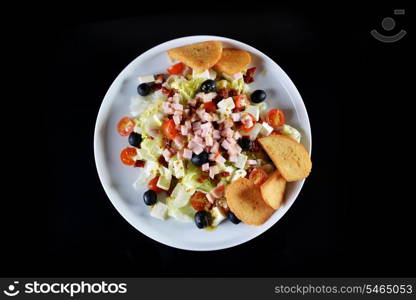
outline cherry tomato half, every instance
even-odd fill
[[[260,186],[262,184],[266,181],[268,176],[266,172],[263,169],[259,168],[254,168],[250,173],[248,179],[253,182],[256,186]]]
[[[185,64],[181,62],[180,62],[176,64],[171,66],[167,69],[167,72],[170,74],[178,74],[182,73],[183,69],[184,71],[185,65]]]
[[[149,181],[148,185],[148,189],[151,190],[152,190],[157,193],[160,193],[164,191],[164,190],[158,187],[157,184],[159,177],[158,175],[157,177],[156,177]]]
[[[178,132],[175,127],[175,122],[171,119],[167,119],[169,120],[165,120],[162,126],[162,131],[163,135],[169,139],[173,139],[172,140],[177,136]]]
[[[132,158],[135,157],[137,154],[137,150],[134,148],[129,147],[124,149],[123,149],[120,155],[121,160],[123,164],[130,166],[131,166],[135,164],[135,160]]]
[[[195,192],[190,201],[191,204],[194,209],[198,211],[204,210],[205,206],[209,203],[204,193],[200,192]]]
[[[125,117],[121,119],[120,120],[117,125],[117,129],[118,133],[122,136],[128,136],[133,130],[135,125],[134,121],[130,118],[129,117]]]
[[[241,111],[245,109],[249,104],[249,101],[246,95],[242,94],[240,95],[234,96],[233,99],[235,103],[235,107],[237,111]]]
[[[272,109],[267,113],[266,118],[266,122],[271,126],[274,128],[277,128],[283,126],[285,123],[285,119],[283,111],[279,109]]]
[[[211,101],[211,102],[204,103],[204,108],[206,112],[214,112],[217,108],[215,103]]]
[[[255,118],[251,113],[246,113],[248,114],[243,114],[242,118],[246,115],[250,116],[253,122],[253,126],[249,127],[248,128],[243,125],[245,124],[241,124],[239,128],[239,130],[243,131],[244,132],[250,132],[253,128],[256,123],[256,119]]]

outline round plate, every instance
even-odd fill
[[[96,122],[94,141],[94,150],[96,165],[101,182],[107,195],[120,214],[134,227],[147,236],[163,244],[182,249],[199,251],[224,249],[244,243],[256,237],[271,227],[284,215],[294,202],[303,185],[304,180],[287,184],[285,203],[277,210],[267,222],[260,226],[250,226],[242,223],[235,225],[228,220],[223,222],[213,231],[201,230],[196,227],[194,223],[182,223],[170,218],[164,221],[150,217],[149,208],[145,206],[142,200],[142,194],[146,189],[145,185],[138,193],[132,185],[141,169],[123,166],[119,156],[122,149],[128,146],[127,138],[120,136],[116,130],[116,125],[119,119],[129,114],[129,107],[131,99],[137,92],[138,76],[161,73],[165,73],[170,62],[165,50],[193,43],[211,40],[218,40],[223,42],[224,47],[233,47],[249,51],[252,56],[252,65],[257,67],[255,82],[250,85],[251,90],[262,89],[266,91],[268,96],[267,100],[268,108],[278,107],[284,111],[287,124],[291,125],[300,130],[302,134],[301,142],[311,153],[311,132],[308,115],[300,94],[293,83],[283,70],[273,61],[260,51],[244,43],[227,38],[215,36],[190,36],[169,41],[159,45],[143,53],[129,64],[118,76],[108,90],[101,105]]]

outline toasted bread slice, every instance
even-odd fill
[[[267,221],[273,213],[275,211],[270,206],[266,204],[261,195],[260,188],[255,186],[251,181],[245,178],[240,178],[227,186],[225,192],[227,203],[231,211],[243,222],[250,225],[260,225]]]
[[[250,64],[251,58],[250,54],[246,51],[237,49],[229,48],[223,48],[222,55],[219,61],[215,64],[214,69],[219,72],[223,72],[229,74],[227,75],[232,75],[240,72]]]
[[[308,153],[302,144],[299,143],[289,137],[282,135],[270,135],[258,139],[260,143],[271,159],[272,160],[284,179],[289,182],[299,180],[307,177],[311,171],[312,163]]]
[[[210,68],[214,66],[218,62],[221,57],[222,51],[222,46],[221,42],[217,41],[206,41],[168,50],[167,53],[173,60],[177,60],[181,61],[193,69],[198,73]]]
[[[276,169],[260,187],[261,192],[263,199],[268,205],[274,209],[278,209],[280,206],[284,198],[284,194],[286,185],[286,181]]]

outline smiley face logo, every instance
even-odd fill
[[[382,42],[387,43],[391,43],[396,42],[403,38],[406,34],[407,33],[405,30],[401,30],[397,33],[393,35],[387,36],[380,33],[376,30],[374,29],[370,32],[373,37]],[[382,20],[382,25],[383,29],[387,32],[390,31],[394,29],[396,25],[396,23],[394,19],[390,17],[387,17]],[[395,15],[403,15],[405,14],[405,10],[401,9],[397,9],[393,11]]]
[[[20,291],[16,289],[16,285],[20,282],[16,281],[14,281],[14,283],[9,285],[8,288],[8,289],[3,291],[5,295],[13,297],[14,296],[18,295],[20,292]]]

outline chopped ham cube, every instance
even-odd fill
[[[209,135],[205,137],[205,142],[206,146],[213,146],[214,142],[213,143],[213,138]]]
[[[177,110],[178,111],[183,111],[183,105],[182,105],[178,103],[174,103],[173,105],[173,109]]]
[[[234,122],[232,118],[229,117],[225,119],[224,123],[224,127],[225,129],[230,128],[234,125]]]
[[[184,114],[187,115],[189,114],[190,110],[191,109],[184,109]]]
[[[215,153],[211,153],[210,155],[209,153],[209,160],[211,161],[215,161],[216,154]]]
[[[211,166],[209,169],[209,177],[213,179],[216,174],[218,174],[219,171],[217,166]]]
[[[174,114],[173,119],[176,125],[180,125],[181,120],[180,116],[176,115],[175,116]]]
[[[174,142],[175,144],[179,149],[184,147],[184,140],[183,136],[179,135],[178,135],[174,138]]]
[[[191,121],[190,120],[186,120],[185,123],[185,127],[189,129],[191,129],[192,128],[191,123]]]
[[[232,137],[227,137],[227,139],[225,139],[229,142],[228,143],[232,144],[236,144],[236,140]]]
[[[234,131],[230,128],[225,128],[227,129],[223,129],[221,132],[221,136],[230,138],[234,135]]]
[[[230,146],[230,143],[225,140],[221,143],[222,148],[225,148],[223,149],[228,150]]]
[[[210,203],[214,203],[215,199],[213,197],[210,193],[207,193],[206,196],[208,200]]]
[[[234,122],[236,122],[240,121],[241,115],[240,113],[233,113],[232,112],[231,117]]]
[[[212,117],[212,121],[218,121],[219,119],[218,115],[217,114],[213,114]]]
[[[211,148],[210,151],[211,153],[215,153],[218,152],[220,144],[217,142],[215,142]]]
[[[183,152],[183,157],[187,159],[191,159],[192,157],[192,151],[188,149],[184,149]]]
[[[222,155],[218,155],[215,160],[216,162],[220,164],[224,164],[226,161],[226,160]]]
[[[208,122],[212,122],[213,118],[212,117],[209,113],[205,112],[202,117],[201,119],[204,121]]]
[[[237,80],[243,78],[243,74],[240,72],[236,73],[232,75],[233,80]]]
[[[181,127],[181,133],[184,137],[185,136],[188,134],[188,129],[185,125],[181,125],[180,129]]]
[[[237,131],[235,131],[233,137],[236,141],[237,140],[242,137],[240,133]]]
[[[173,96],[173,103],[174,103],[178,104],[180,100],[180,97],[178,93],[175,93]]]
[[[191,122],[194,122],[198,120],[199,119],[197,115],[195,114],[193,114],[190,119]]]
[[[202,145],[203,141],[202,137],[198,136],[194,136],[192,139],[192,141],[198,144]]]
[[[164,149],[162,153],[163,156],[166,161],[169,161],[172,155],[172,154],[168,149]]]
[[[205,110],[203,109],[198,109],[196,112],[196,113],[200,119],[202,119],[204,114],[205,114]]]
[[[196,99],[192,99],[188,100],[188,105],[189,105],[193,107],[195,106],[197,102]]]
[[[202,171],[209,171],[209,163],[204,163],[206,164],[203,164],[201,168],[202,168]]]
[[[234,155],[229,155],[229,159],[227,159],[231,162],[236,162],[238,158],[236,154],[232,154]]]
[[[192,124],[192,128],[194,131],[200,129],[201,127],[201,122],[195,122],[193,123]]]
[[[213,138],[216,139],[220,139],[221,138],[220,131],[215,129],[213,132]]]
[[[201,129],[210,129],[212,126],[212,124],[208,122],[207,123],[203,123],[201,126]]]
[[[183,155],[183,150],[179,151],[178,150],[177,155],[178,159],[183,159],[184,158]]]
[[[197,144],[198,145],[193,148],[193,152],[197,155],[198,155],[203,152],[204,149],[201,145]]]

